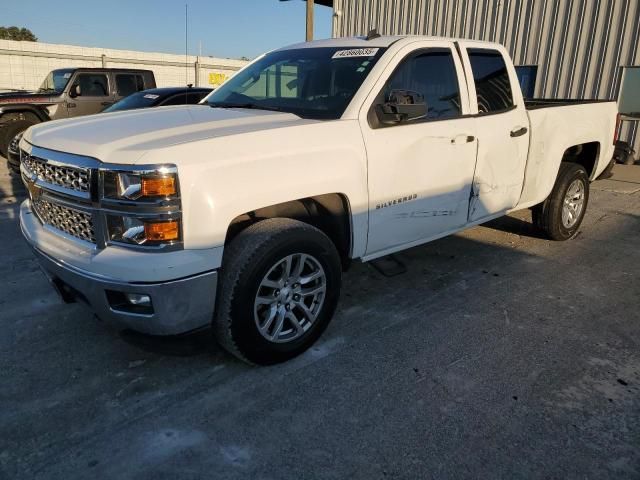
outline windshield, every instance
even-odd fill
[[[283,50],[270,53],[261,58],[231,78],[209,96],[206,101],[211,107],[230,108],[250,108],[281,111],[292,113],[304,118],[321,119],[337,119],[341,117],[353,97],[377,61],[384,52],[385,48],[328,48],[324,47]]]
[[[54,70],[49,73],[40,86],[37,92],[47,93],[52,92],[59,93],[63,92],[73,73],[75,69],[60,69],[58,70]]]
[[[111,112],[143,108],[151,107],[163,99],[157,94],[138,92],[128,96],[105,109],[103,112]]]

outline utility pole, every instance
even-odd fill
[[[314,15],[314,0],[306,0],[306,41],[308,42],[313,40]]]

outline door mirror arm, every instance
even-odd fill
[[[386,103],[384,104],[379,104],[375,106],[376,115],[380,123],[386,125],[393,125],[401,123],[406,120],[406,115],[398,112],[392,105]]]

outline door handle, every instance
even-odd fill
[[[529,130],[525,127],[520,127],[522,128],[517,128],[511,131],[510,134],[511,137],[518,137],[523,135],[527,133],[528,131]]]
[[[102,102],[101,105],[104,106],[108,106],[112,105],[112,102]]]
[[[71,102],[67,102],[67,108],[75,108],[76,106],[76,104]]]

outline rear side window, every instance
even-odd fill
[[[116,83],[117,95],[123,97],[139,91],[144,90],[144,84],[142,75],[134,74],[123,74],[119,73],[115,75],[116,79]]]
[[[481,49],[469,49],[468,52],[475,84],[477,96],[478,108],[479,113],[493,113],[507,110],[514,106],[513,97],[507,67],[502,56],[498,51]]]
[[[392,90],[409,90],[422,94],[426,101],[428,112],[426,118],[431,120],[452,118],[461,115],[460,97],[455,64],[450,49],[441,51],[429,51],[417,55],[413,55],[403,61],[393,74],[385,87],[384,95],[386,100]]]

